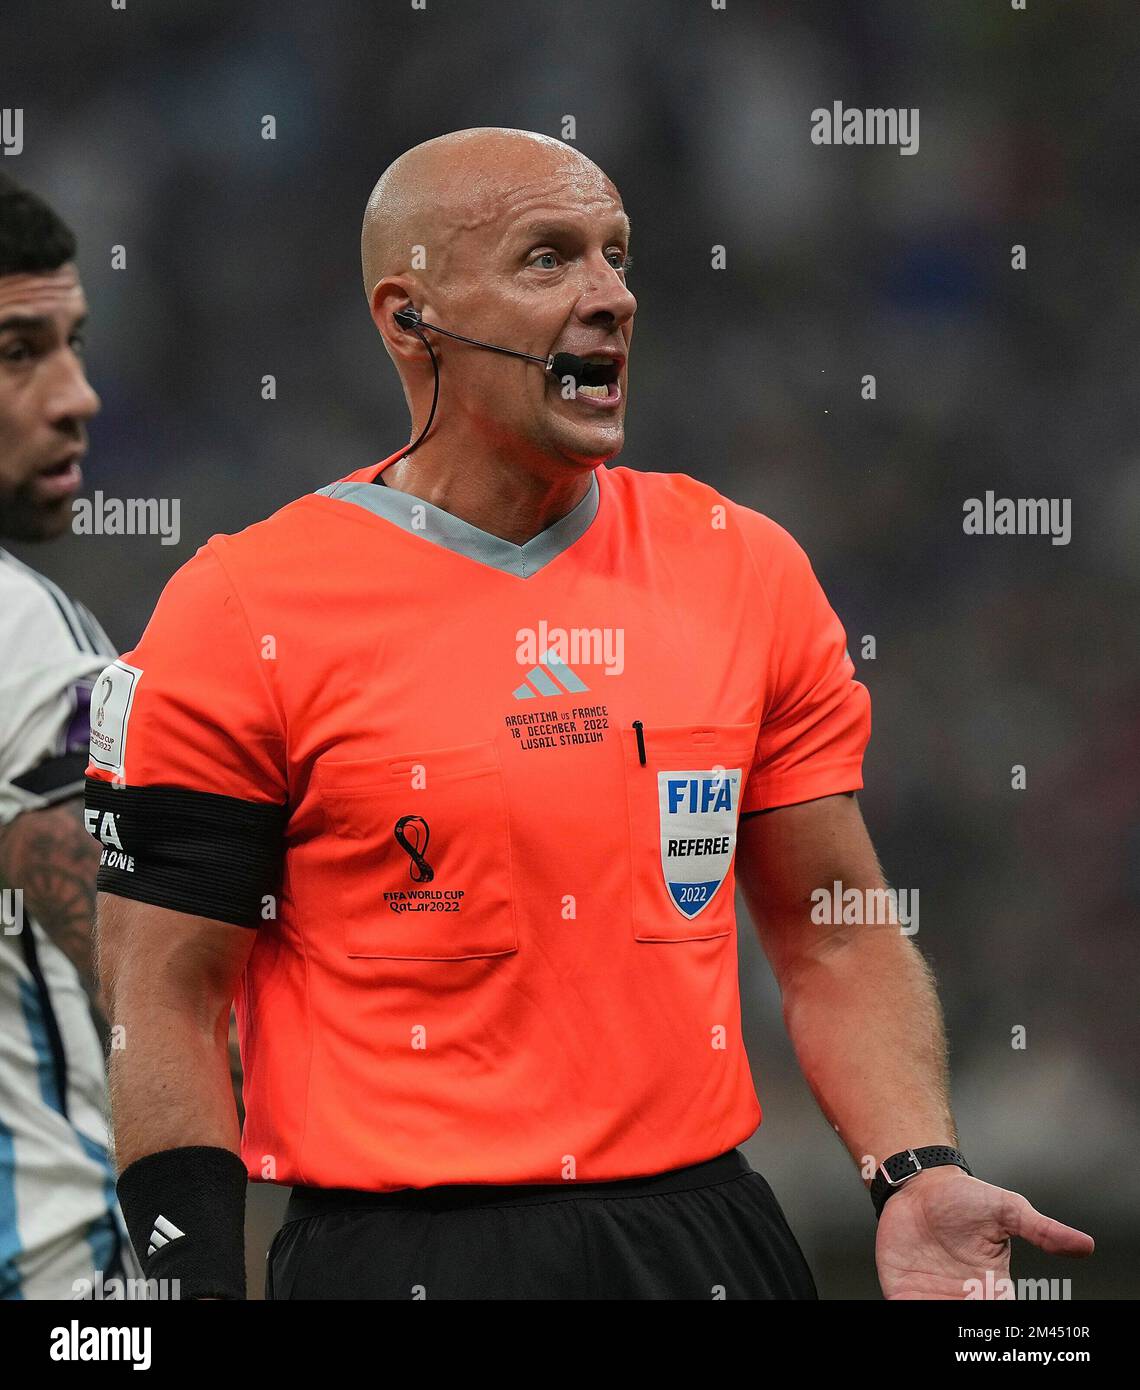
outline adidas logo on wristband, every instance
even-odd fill
[[[153,1255],[158,1250],[172,1241],[186,1234],[166,1218],[160,1215],[156,1219],[149,1241],[147,1252],[148,1257]]]

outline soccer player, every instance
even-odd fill
[[[42,576],[0,548],[0,1007],[0,1298],[69,1299],[102,1277],[137,1276],[117,1205],[105,1118],[106,1090],[91,946],[98,853],[81,819],[92,682],[115,652],[93,616]],[[46,203],[0,174],[0,536],[26,542],[50,541],[68,529],[87,445],[86,428],[100,401],[85,377],[81,334],[88,309],[75,265],[76,239]]]
[[[969,1173],[948,1108],[942,1025],[928,973],[898,924],[854,930],[811,922],[816,887],[885,888],[856,803],[870,704],[806,555],[781,527],[686,474],[604,467],[621,450],[635,300],[627,282],[630,225],[613,182],[573,147],[529,132],[479,127],[412,148],[381,177],[367,206],[361,248],[368,306],[410,403],[411,442],[232,537],[216,536],[172,578],[138,647],[108,669],[92,735],[87,802],[103,847],[99,940],[113,1012],[129,1043],[112,1061],[120,1196],[134,1244],[152,1276],[179,1277],[184,1297],[241,1298],[245,1175],[294,1186],[285,1222],[269,1255],[269,1296],[288,1298],[816,1298],[812,1275],[771,1189],[737,1149],[761,1120],[741,1035],[733,891],[738,874],[782,990],[788,1028],[814,1093],[858,1164],[874,1155],[880,1277],[888,1297],[963,1298],[965,1279],[1006,1266],[1012,1233],[1052,1250],[1086,1253],[1091,1241]],[[240,1136],[226,1080],[225,1021],[237,995],[248,1113]]]

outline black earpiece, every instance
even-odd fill
[[[410,306],[407,308],[394,312],[394,319],[400,326],[406,329],[410,329],[416,326],[420,323],[420,315],[418,310]]]

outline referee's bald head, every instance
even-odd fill
[[[393,161],[374,186],[365,211],[361,241],[364,287],[369,299],[380,278],[408,271],[427,258],[426,278],[447,275],[455,242],[491,225],[505,212],[502,197],[520,184],[559,174],[585,192],[606,187],[620,203],[613,185],[601,169],[578,150],[545,134],[503,127],[476,127],[442,135],[413,147]]]
[[[390,164],[373,188],[364,216],[361,241],[363,281],[372,317],[400,374],[414,419],[425,391],[429,401],[434,379],[424,344],[392,322],[394,311],[413,305],[425,319],[455,332],[543,356],[563,350],[584,355],[598,349],[622,354],[621,401],[605,407],[551,398],[552,378],[539,367],[433,335],[432,345],[446,374],[450,426],[442,413],[432,436],[466,418],[468,430],[525,439],[545,450],[596,463],[621,449],[624,408],[624,365],[636,302],[624,282],[630,227],[618,191],[605,172],[577,149],[543,134],[509,128],[479,127],[446,134],[413,147]]]

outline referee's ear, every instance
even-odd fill
[[[370,299],[370,310],[373,321],[384,342],[386,350],[396,363],[427,360],[427,352],[419,336],[396,321],[394,316],[397,311],[415,307],[427,320],[432,318],[430,310],[418,300],[414,287],[400,277],[387,277],[376,283]]]

